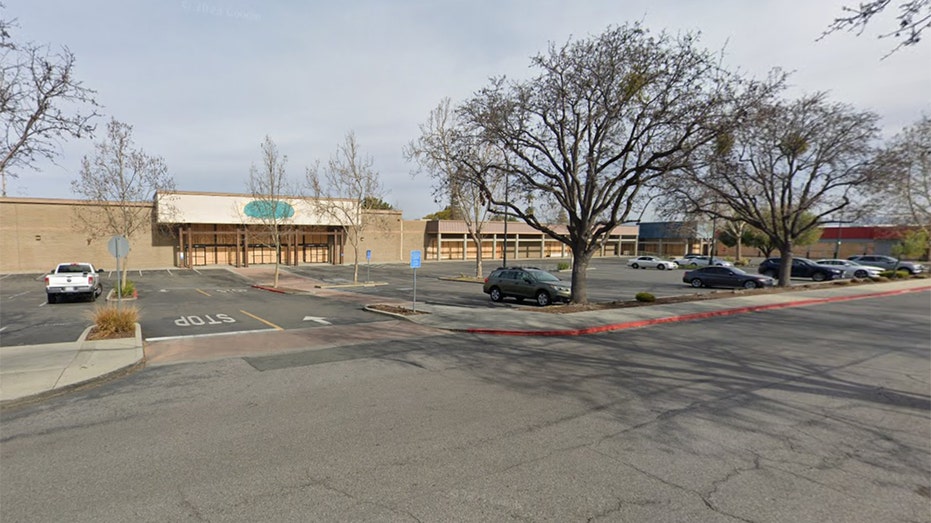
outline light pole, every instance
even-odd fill
[[[508,172],[505,170],[505,193],[504,222],[504,232],[503,255],[503,267],[507,267],[507,254],[508,232],[508,218],[509,210],[508,212],[509,193]]]
[[[851,223],[850,221],[832,220],[831,223],[835,223],[837,226],[837,231],[833,259],[839,259],[840,248],[842,240],[841,229],[842,224],[847,223]]]

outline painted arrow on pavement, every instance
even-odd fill
[[[327,325],[332,324],[321,317],[305,316],[302,321],[313,321],[322,324]]]

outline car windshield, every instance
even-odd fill
[[[538,281],[545,282],[557,282],[561,280],[553,275],[545,271],[539,270],[526,270],[532,277]]]

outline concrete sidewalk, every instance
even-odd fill
[[[84,384],[120,375],[142,365],[144,358],[141,328],[137,323],[134,337],[105,340],[87,340],[86,338],[92,327],[88,326],[76,342],[5,347],[0,347],[0,405],[25,398],[34,397],[38,399],[77,388]]]
[[[394,315],[425,327],[453,331],[505,335],[580,335],[680,321],[687,321],[716,316],[906,293],[931,291],[931,279],[911,279],[884,283],[839,285],[829,284],[803,290],[769,294],[748,294],[741,291],[722,291],[727,297],[680,303],[597,310],[564,314],[546,312],[530,307],[506,307],[469,308],[417,303],[415,308],[420,314]],[[83,385],[129,372],[144,365],[145,357],[141,330],[138,325],[133,338],[92,341],[85,340],[90,326],[76,342],[28,346],[0,347],[0,405],[5,406],[41,399],[77,388]],[[350,292],[350,287],[327,288],[323,283],[282,271],[278,289],[270,289],[271,268],[252,268],[233,270],[256,287],[282,292],[319,295],[359,301],[360,295]],[[256,344],[274,350],[275,343],[269,339]],[[407,308],[411,306],[410,302],[395,301],[386,304]]]

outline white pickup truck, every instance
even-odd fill
[[[102,285],[100,279],[100,274],[104,269],[95,269],[91,263],[61,263],[45,277],[46,292],[49,304],[57,303],[60,296],[73,295],[81,296],[93,301],[102,293]]]

